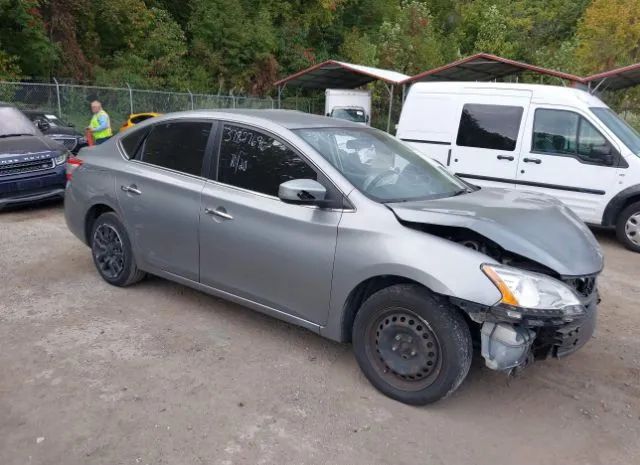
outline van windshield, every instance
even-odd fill
[[[606,107],[590,107],[591,111],[595,114],[597,118],[611,130],[633,153],[640,156],[640,134],[625,121],[618,116],[614,111]]]
[[[293,130],[297,134],[314,148],[349,180],[353,185],[370,198],[383,203],[416,200],[424,200],[454,196],[471,190],[463,181],[449,173],[444,166],[426,160],[412,149],[384,132],[371,128],[309,128]]]

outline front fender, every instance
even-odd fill
[[[402,226],[391,212],[385,209],[379,213],[375,222],[364,221],[355,214],[345,214],[339,227],[331,294],[331,302],[326,325],[320,332],[327,337],[341,341],[343,315],[351,292],[361,283],[371,278],[381,276],[394,276],[411,280],[421,284],[438,294],[455,297],[487,306],[495,304],[501,297],[499,291],[484,274],[481,269],[482,263],[496,263],[491,258],[448,240]],[[371,223],[373,227],[361,227]]]
[[[636,184],[625,189],[620,192],[610,200],[605,209],[603,215],[602,226],[615,226],[618,214],[619,214],[630,199],[640,199],[640,184]]]

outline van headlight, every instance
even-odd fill
[[[69,155],[69,152],[65,151],[66,152],[63,152],[59,155],[54,158],[54,161],[55,165],[60,165],[64,164],[67,160]]]
[[[541,317],[568,316],[581,316],[585,310],[580,300],[573,290],[561,281],[545,275],[502,265],[485,264],[480,268],[499,290],[502,296],[499,304],[510,310],[505,313],[512,318],[521,319],[524,313]]]

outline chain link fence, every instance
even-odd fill
[[[99,100],[112,119],[112,127],[117,128],[126,120],[131,113],[152,112],[164,113],[196,109],[230,109],[234,108],[255,109],[265,109],[278,108],[278,101],[269,97],[262,98],[228,95],[202,94],[187,92],[176,92],[112,87],[90,86],[71,84],[19,82],[0,81],[0,102],[12,104],[22,109],[47,111],[55,114],[77,127],[82,128],[86,126],[91,116],[89,106],[91,101]],[[314,100],[300,97],[289,97],[281,100],[279,107],[307,112],[314,112]]]

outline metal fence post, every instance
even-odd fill
[[[192,93],[188,88],[187,90],[190,96],[191,106],[191,110],[194,110],[194,97]]]
[[[130,107],[130,113],[132,114],[134,113],[133,106],[133,101],[132,90],[129,84],[127,83],[125,83],[129,91]]]
[[[60,89],[59,84],[56,78],[55,77],[53,78],[56,88],[57,101],[58,113],[59,117],[61,117],[63,116],[61,110],[61,104]]]

